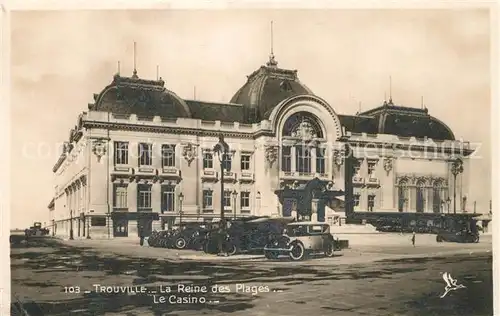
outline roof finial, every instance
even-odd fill
[[[133,74],[132,78],[138,78],[137,74],[136,61],[136,43],[134,40],[133,47],[133,64],[134,68],[133,70]]]
[[[120,75],[120,61],[118,61],[117,64],[117,75]]]
[[[393,77],[389,76],[389,104],[390,104],[394,103],[392,101],[392,78]]]
[[[157,76],[156,80],[158,81],[160,79],[159,72],[159,65],[157,65],[156,68],[156,78]]]
[[[383,104],[386,105],[387,105],[387,94],[384,90],[384,100]]]
[[[196,100],[196,86],[194,86],[193,91],[193,99]]]
[[[269,60],[267,64],[268,67],[276,67],[278,63],[277,62],[275,59],[274,53],[274,49],[273,44],[274,46],[273,39],[273,21],[271,21],[270,47],[270,51]]]
[[[359,113],[361,113],[362,107],[362,103],[360,100],[358,104]]]
[[[421,108],[424,109],[424,98],[425,97],[421,96]]]

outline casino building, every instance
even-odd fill
[[[117,73],[79,116],[60,157],[54,167],[54,194],[49,209],[54,234],[67,237],[72,230],[74,238],[137,236],[138,224],[151,230],[186,221],[213,221],[220,217],[222,203],[225,218],[253,215],[288,216],[329,221],[352,217],[357,214],[466,212],[469,171],[468,156],[473,152],[468,143],[455,140],[454,134],[446,124],[429,114],[426,108],[415,108],[397,105],[390,99],[379,106],[355,115],[343,115],[336,112],[334,105],[321,98],[299,80],[297,71],[280,68],[272,53],[268,62],[253,72],[227,104],[184,99],[168,89],[163,80],[148,80],[139,77],[136,70],[129,78]],[[226,155],[213,150],[221,135],[228,148]],[[222,172],[224,190],[220,183]]]

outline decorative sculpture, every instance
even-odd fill
[[[93,152],[96,156],[99,163],[101,159],[106,153],[106,148],[105,143],[103,140],[99,139],[97,140],[95,140],[93,144]]]
[[[305,142],[311,141],[313,139],[317,137],[315,130],[312,125],[308,122],[304,120],[298,125],[296,129],[292,131],[291,135],[294,137],[300,138]]]
[[[265,149],[265,156],[266,160],[269,164],[270,167],[272,167],[273,163],[277,160],[278,156],[278,151],[276,146],[266,146]]]
[[[195,145],[191,143],[188,143],[183,146],[183,148],[182,155],[187,162],[188,164],[188,166],[190,166],[192,161],[194,160],[197,154],[197,149]]]
[[[334,162],[337,167],[340,167],[343,163],[343,151],[339,150],[334,150],[333,154]]]
[[[388,175],[390,171],[391,171],[393,167],[392,163],[392,158],[388,157],[386,157],[385,159],[384,157],[383,165],[384,169],[387,173]]]

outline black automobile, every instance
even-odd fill
[[[277,218],[261,217],[244,220],[234,220],[229,222],[224,239],[223,246],[228,255],[233,255],[237,253],[256,251],[262,251],[270,239],[277,235],[281,235],[287,224],[294,220],[289,218]],[[220,230],[213,230],[207,237],[204,248],[204,251],[208,253],[216,253],[218,250],[218,241]]]
[[[441,230],[437,233],[436,240],[438,242],[448,242],[469,243],[479,243],[479,232],[475,231],[463,229],[458,231]]]
[[[195,249],[197,250],[202,248],[205,242],[205,236],[212,228],[210,224],[198,223],[185,223],[172,233],[170,237],[170,243],[174,248],[179,249]]]

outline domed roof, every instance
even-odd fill
[[[298,80],[297,70],[289,70],[276,67],[277,63],[272,54],[271,54],[269,62],[262,66],[247,77],[247,81],[235,94],[230,101],[232,103],[241,104],[245,107],[246,119],[247,123],[252,123],[259,122],[263,119],[267,119],[273,108],[282,101],[290,97],[298,95],[314,95],[313,92]]]
[[[165,88],[163,80],[146,80],[138,78],[135,71],[133,77],[121,77],[119,74],[115,75],[111,84],[104,88],[102,92],[94,95],[95,104],[89,104],[89,110],[110,112],[114,114],[125,115],[135,114],[139,117],[151,117],[156,116],[173,118],[182,117],[186,118],[191,117],[190,109],[184,100]]]
[[[436,140],[455,140],[455,137],[451,129],[444,123],[438,119],[428,114],[428,108],[415,108],[399,106],[393,104],[392,99],[380,106],[361,113],[355,116],[339,115],[342,125],[348,130],[352,132],[375,134],[390,134],[404,137],[429,138]]]

